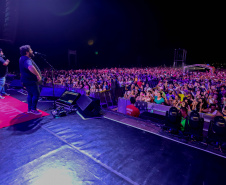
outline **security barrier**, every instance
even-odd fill
[[[170,106],[168,106],[159,104],[151,103],[147,103],[147,112],[150,112],[156,114],[165,116],[166,115],[166,111],[170,111],[168,110],[172,107]],[[125,114],[126,114],[126,106],[130,104],[131,104],[129,100],[130,99],[120,98],[118,100],[118,112]],[[213,119],[212,116],[212,115],[204,113],[199,113],[201,118],[203,118],[205,122],[209,122]],[[189,112],[188,112],[189,114],[191,113]]]
[[[92,92],[88,95],[91,97],[95,98],[100,99],[100,104],[101,106],[106,105],[108,107],[109,105],[113,105],[113,102],[112,93],[109,89],[108,91],[94,92]],[[70,86],[72,85],[65,84],[67,85],[55,84],[54,83],[54,87],[57,88],[65,88],[69,91],[75,91],[73,92],[80,93],[81,95],[85,95],[89,94],[84,90],[86,89],[78,88],[74,88]],[[52,87],[52,83],[46,83],[45,86],[50,87]],[[121,88],[120,91],[121,93]],[[117,94],[117,91],[116,92]]]

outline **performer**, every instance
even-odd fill
[[[5,92],[5,88],[4,85],[5,87],[6,76],[8,72],[8,65],[10,61],[7,59],[8,60],[4,60],[4,56],[5,57],[3,52],[1,48],[0,49],[0,99],[4,99],[5,97],[2,96],[8,96],[10,95]]]
[[[20,47],[20,52],[21,56],[19,60],[19,64],[21,76],[21,81],[24,87],[26,87],[26,89],[28,93],[27,99],[28,107],[28,112],[26,113],[31,113],[37,115],[41,115],[42,113],[37,110],[37,105],[40,94],[39,84],[41,83],[41,72],[39,68],[36,64],[32,59],[34,56],[33,52],[30,46],[29,45],[25,45]]]

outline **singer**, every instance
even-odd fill
[[[42,113],[37,110],[37,105],[40,94],[39,84],[41,83],[41,78],[42,80],[41,73],[41,72],[39,68],[36,64],[32,59],[34,56],[33,52],[30,46],[29,45],[25,45],[20,47],[20,52],[21,56],[19,60],[19,64],[21,76],[21,81],[23,85],[26,89],[28,93],[27,100],[28,105],[28,109],[27,113],[31,113],[37,115],[41,115]]]
[[[4,99],[5,97],[2,96],[6,96],[10,95],[5,92],[5,89],[4,85],[5,87],[6,76],[8,72],[8,65],[10,61],[7,59],[8,60],[4,60],[4,54],[1,48],[0,49],[0,99]]]

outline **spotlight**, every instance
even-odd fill
[[[94,40],[89,40],[88,43],[89,46],[92,46],[94,44]]]

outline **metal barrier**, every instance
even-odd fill
[[[170,106],[168,106],[159,104],[151,103],[147,103],[147,111],[153,113],[165,116],[166,115],[166,111],[170,111],[168,110],[172,107]],[[118,112],[125,114],[126,114],[126,106],[130,104],[131,104],[129,100],[124,98],[119,98],[118,101]],[[201,118],[203,118],[205,122],[210,122],[212,119],[212,115],[204,113],[199,113]],[[190,112],[187,113],[190,114]],[[226,117],[224,117],[225,118],[226,120]]]
[[[96,92],[91,92],[89,96],[95,98],[100,99],[100,104],[101,106],[106,105],[107,107],[110,105],[108,104],[113,105],[113,101],[111,92],[109,89],[108,91]],[[87,93],[84,89],[78,88],[73,88],[72,85],[68,84],[64,85],[58,84],[54,84],[54,87],[57,88],[65,88],[69,91],[73,91],[77,93],[80,93],[82,95],[87,95]],[[52,87],[52,83],[46,83],[45,86],[50,87]]]
[[[74,88],[69,85],[54,84],[54,87],[57,88],[65,88],[69,91],[73,91],[77,93],[80,93],[82,95],[86,95],[86,91],[84,89],[78,88]],[[45,86],[50,87],[52,87],[52,83],[46,83]]]
[[[113,105],[113,103],[112,96],[110,91],[104,91],[102,92],[94,92],[90,93],[90,97],[91,97],[95,98],[100,99],[100,104],[101,106],[106,105],[108,108],[109,104]]]

